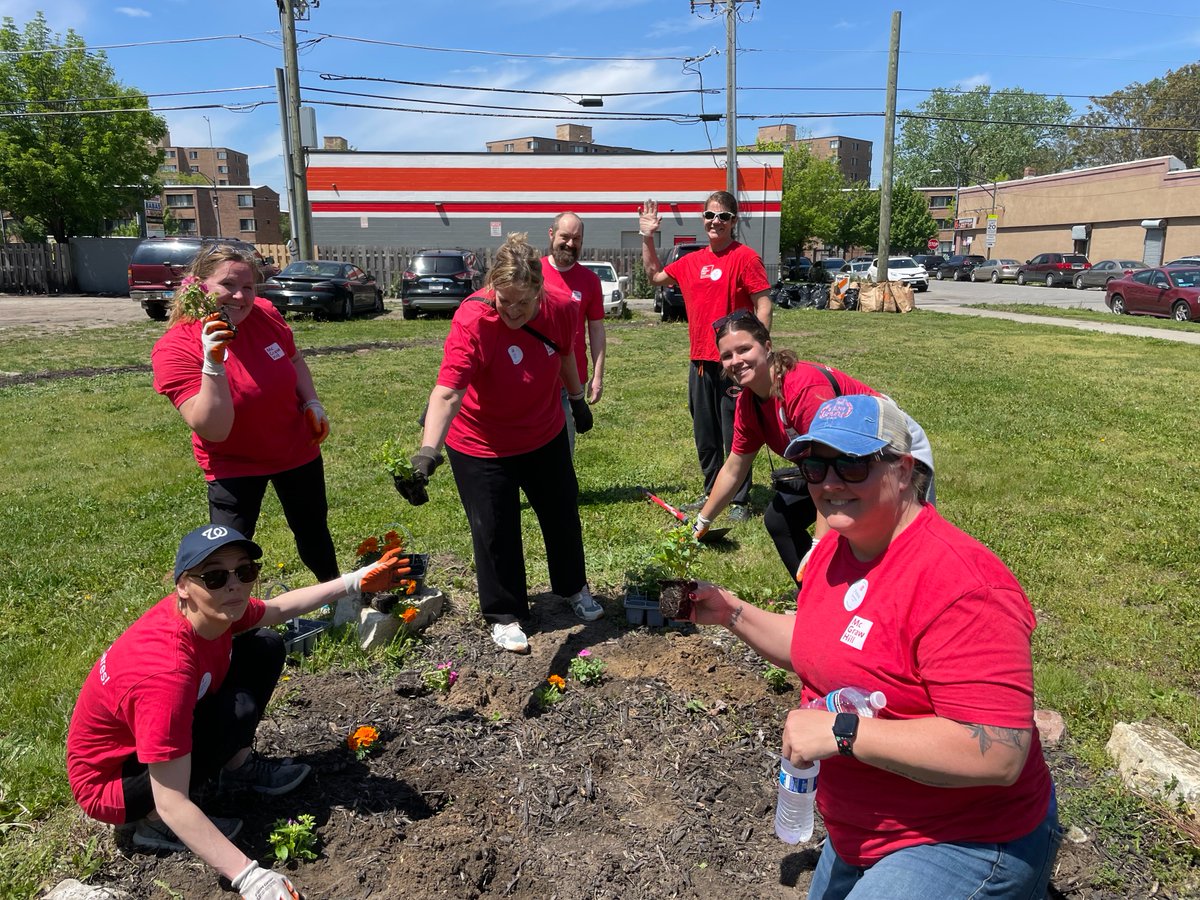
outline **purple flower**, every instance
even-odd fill
[[[591,651],[586,648],[579,651],[578,656],[584,658],[591,657]]]

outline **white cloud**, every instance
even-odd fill
[[[36,5],[36,10],[42,11],[51,32],[64,34],[69,28],[79,31],[88,20],[88,4],[79,0],[40,0]],[[35,7],[27,0],[0,0],[0,17],[12,17],[18,28],[22,28],[25,23],[32,20],[35,14]]]
[[[986,73],[981,73],[957,80],[957,86],[963,90],[970,91],[982,86],[990,86],[993,80],[991,75]]]
[[[150,11],[141,8],[121,6],[115,8],[115,12],[134,18],[150,17],[152,15]]]

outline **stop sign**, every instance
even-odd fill
[[[939,242],[937,238],[930,238],[927,242],[927,248],[931,251],[937,250],[939,246]]]

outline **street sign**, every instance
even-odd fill
[[[928,239],[927,244],[927,248],[931,251],[936,251],[939,246],[939,240],[935,237]]]
[[[996,244],[997,228],[997,221],[998,217],[994,214],[990,214],[987,218],[985,245],[988,249],[992,247]]]

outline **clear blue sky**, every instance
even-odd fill
[[[596,142],[661,151],[725,148],[724,123],[698,123],[697,114],[725,112],[725,19],[701,4],[693,14],[686,0],[442,0],[436,3],[387,0],[324,0],[299,27],[302,96],[317,112],[318,133],[344,136],[355,149],[385,151],[483,151],[486,140],[552,133],[556,122],[573,121],[592,125]],[[1011,0],[973,9],[922,0],[903,7],[898,106],[914,106],[929,88],[984,85],[1065,95],[1082,112],[1088,95],[1102,94],[1200,59],[1200,9],[1195,0]],[[90,46],[216,38],[105,50],[120,81],[151,94],[204,91],[184,96],[152,96],[180,146],[207,146],[211,142],[250,154],[251,179],[285,193],[274,72],[282,63],[276,3],[182,0],[0,0],[0,13],[22,24],[40,7],[55,33],[74,29]],[[883,125],[881,116],[843,117],[836,113],[883,112],[891,15],[897,3],[817,4],[799,0],[765,0],[741,5],[737,34],[738,142],[753,143],[758,125],[788,123],[814,136],[838,133],[875,141],[873,182],[879,179]],[[683,93],[609,95],[602,110],[583,109],[570,100],[586,95],[678,90]],[[450,86],[445,88],[326,78],[321,76],[364,76]],[[328,102],[403,107],[423,112],[344,108]],[[485,87],[546,92],[550,95],[488,92]],[[436,105],[432,102],[508,107],[496,109]],[[547,110],[538,119],[513,107]],[[384,95],[373,99],[318,90]],[[445,115],[455,109],[489,116]],[[588,121],[597,112],[614,118]]]

